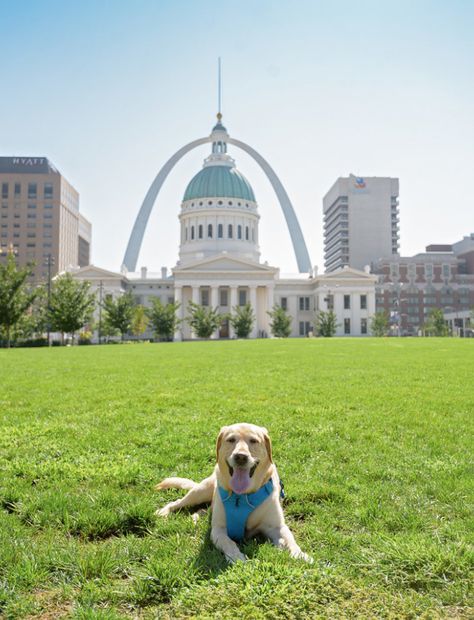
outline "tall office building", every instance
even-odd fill
[[[58,171],[46,157],[0,157],[0,244],[4,261],[5,249],[12,245],[19,264],[23,265],[34,262],[35,266],[32,278],[37,281],[47,278],[47,257],[52,256],[52,275],[68,268],[87,265],[90,260],[91,225],[79,212],[79,194]]]
[[[356,269],[364,269],[365,265],[370,265],[379,258],[399,254],[399,217],[398,206],[399,182],[397,178],[379,177],[358,177],[351,175],[347,177],[339,177],[323,199],[325,270],[330,272],[347,265]]]

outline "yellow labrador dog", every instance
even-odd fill
[[[312,562],[311,558],[301,550],[285,522],[280,500],[281,487],[278,474],[272,459],[272,448],[268,432],[265,428],[245,423],[222,427],[218,436],[216,449],[217,461],[213,474],[199,483],[183,478],[167,478],[157,485],[158,490],[173,488],[187,489],[188,493],[183,498],[168,504],[157,512],[158,516],[166,517],[172,512],[195,505],[212,502],[212,515],[211,538],[216,547],[222,551],[228,561],[246,560],[236,543],[247,537],[260,533],[269,538],[277,547],[287,549],[293,557]]]

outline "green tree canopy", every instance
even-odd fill
[[[382,337],[387,335],[389,328],[389,318],[387,313],[383,311],[379,311],[374,314],[371,318],[370,327],[373,335],[377,337]]]
[[[249,303],[242,306],[234,306],[234,314],[230,315],[229,318],[231,324],[238,338],[247,338],[252,330],[256,318],[252,307]]]
[[[448,335],[448,327],[444,318],[444,314],[442,309],[438,308],[434,308],[429,312],[428,320],[425,325],[425,333],[431,336],[437,336],[439,337]]]
[[[115,299],[111,295],[107,295],[103,303],[103,307],[105,311],[104,323],[110,326],[111,328],[120,331],[122,341],[126,333],[130,330],[135,312],[135,304],[133,295],[131,291],[126,293]]]
[[[149,319],[146,312],[145,308],[141,305],[136,305],[134,311],[131,327],[131,332],[134,336],[138,337],[142,335],[146,330],[148,325]]]
[[[5,264],[0,264],[0,328],[4,334],[7,347],[10,347],[12,329],[22,318],[35,300],[38,291],[29,289],[27,280],[32,273],[31,265],[21,268],[17,266],[13,252],[8,252]]]
[[[318,335],[324,337],[333,337],[335,334],[338,326],[336,314],[332,309],[327,311],[319,311],[316,316],[316,326]]]
[[[95,304],[95,295],[89,292],[90,287],[90,283],[85,281],[77,281],[73,279],[70,272],[60,276],[54,281],[51,294],[50,309],[51,326],[53,330],[61,332],[63,341],[64,341],[64,334],[70,333],[74,342],[75,332],[82,327],[91,319]]]
[[[207,308],[191,301],[188,304],[188,315],[187,320],[196,335],[200,338],[210,338],[213,333],[218,329],[221,324],[224,317],[219,314],[218,310],[211,307]]]
[[[271,319],[270,323],[270,327],[272,334],[276,337],[288,337],[291,333],[291,326],[292,318],[282,307],[277,304],[275,304],[272,309],[273,310],[267,312]]]
[[[176,313],[181,304],[174,302],[164,305],[159,298],[153,298],[151,308],[148,308],[146,312],[149,319],[152,325],[153,330],[156,336],[161,340],[173,340],[174,334],[181,321],[177,316]]]

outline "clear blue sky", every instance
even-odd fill
[[[113,270],[119,268],[133,222],[146,191],[160,167],[181,145],[209,133],[216,114],[216,58],[221,55],[224,72],[223,120],[231,135],[254,146],[272,165],[285,186],[296,209],[314,264],[323,265],[322,197],[339,175],[400,177],[401,253],[413,254],[431,242],[452,242],[474,231],[474,205],[472,182],[474,175],[474,1],[306,1],[120,0],[43,1],[0,0],[0,154],[48,156],[81,194],[81,210],[93,222],[93,263]],[[170,176],[152,214],[139,262],[154,271],[176,262],[179,230],[177,217],[185,185],[199,169],[209,147],[204,147],[183,159]],[[291,245],[277,201],[263,173],[243,152],[232,150],[238,166],[252,183],[259,203],[262,258],[286,271],[297,271]]]

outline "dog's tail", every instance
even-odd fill
[[[189,479],[176,477],[171,477],[165,479],[155,486],[155,490],[161,490],[174,488],[186,490],[191,490],[198,484],[194,481]]]

